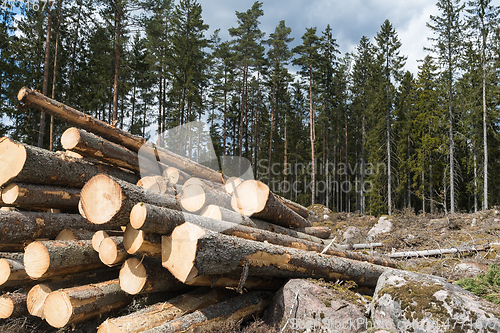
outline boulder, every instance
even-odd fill
[[[353,333],[365,331],[369,323],[365,314],[367,303],[364,297],[351,291],[341,285],[310,279],[293,279],[288,282],[277,292],[272,304],[268,308],[264,315],[264,320],[268,325],[276,327],[279,331],[286,325],[291,331],[304,332],[338,332]]]
[[[455,284],[448,283],[445,279],[435,276],[405,271],[393,271],[382,274],[378,281],[371,307],[371,317],[374,328],[395,331],[422,333],[467,332],[500,332],[500,307],[474,295]]]
[[[392,229],[392,225],[391,218],[387,216],[381,216],[376,224],[369,230],[368,234],[368,238],[371,239],[375,236],[382,233],[387,233],[391,231]]]
[[[353,244],[359,242],[361,237],[361,234],[360,229],[354,226],[350,226],[344,231],[342,236],[345,243]]]

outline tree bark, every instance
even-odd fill
[[[285,205],[299,215],[307,219],[309,215],[309,212],[307,208],[297,203],[285,198],[281,196],[277,196]]]
[[[7,204],[23,208],[55,208],[65,210],[77,211],[77,209],[80,198],[80,189],[45,185],[38,185],[19,183],[11,183],[2,189],[2,201]]]
[[[206,185],[196,184],[183,185],[182,191],[179,195],[180,203],[183,209],[189,212],[199,212],[205,207],[212,204],[216,204],[225,208],[231,209],[231,197],[228,193],[220,191],[215,190]]]
[[[128,254],[124,247],[123,242],[123,237],[111,236],[113,237],[107,237],[103,239],[100,243],[99,248],[99,257],[102,262],[107,266],[112,267],[126,260]]]
[[[20,293],[14,292],[16,293],[8,293],[0,296],[0,319],[20,317],[28,314],[26,303],[26,299],[27,295],[24,293]]]
[[[247,180],[239,185],[233,192],[231,202],[232,208],[237,212],[243,215],[250,216],[286,227],[311,227],[310,222],[294,212],[289,208],[275,195],[271,192],[268,186],[261,182],[256,180]]]
[[[296,228],[295,230],[302,232],[309,235],[317,237],[323,239],[329,239],[329,238],[331,234],[331,229],[327,227],[321,226],[313,226],[315,227]]]
[[[130,254],[134,254],[139,253],[151,257],[161,257],[161,239],[159,235],[155,234],[148,234],[142,230],[138,230],[134,228],[129,224],[126,228],[123,238],[123,242],[126,252]],[[163,222],[170,223],[165,221]]]
[[[29,244],[25,249],[24,264],[27,274],[33,279],[48,278],[54,276],[88,271],[104,267],[99,257],[98,253],[93,249],[91,240],[85,240],[83,241],[36,241]]]
[[[99,227],[91,223],[79,215],[75,214],[59,214],[47,213],[27,212],[5,211],[0,211],[0,228],[2,231],[0,234],[0,249],[4,251],[15,251],[22,250],[27,242],[42,238],[53,239],[64,227],[69,226],[76,228],[81,228],[93,230],[97,230]]]
[[[139,152],[141,148],[147,141],[143,138],[129,133],[125,131],[114,127],[104,122],[65,105],[47,97],[37,92],[24,87],[18,92],[18,100],[27,106],[32,106],[42,110],[56,117],[60,117],[73,124],[81,127],[86,130],[118,144],[122,145],[135,152]],[[168,165],[176,167],[193,176],[204,178],[219,183],[223,183],[223,177],[221,173],[164,149],[159,147],[154,147],[160,161]]]
[[[104,172],[124,180],[135,184],[138,180],[136,176],[132,173],[108,166],[104,165],[95,165],[82,159],[71,158],[61,154],[20,143],[5,137],[0,139],[0,186],[10,182],[22,182],[34,184],[60,185],[70,187],[81,187],[94,176],[100,173]]]
[[[144,202],[164,207],[180,210],[180,206],[174,196],[168,195],[161,195],[150,192],[140,187],[103,174],[94,177],[82,188],[81,195],[81,201],[84,214],[90,222],[101,225],[112,226],[119,226],[128,224],[129,216],[133,206],[139,202]]]
[[[45,300],[44,309],[44,316],[47,322],[52,326],[56,328],[61,328],[72,323],[78,323],[95,317],[126,305],[131,301],[131,297],[120,289],[119,280],[117,279],[100,283],[63,289],[50,293]]]
[[[120,271],[119,278],[121,289],[131,295],[179,290],[190,289],[190,287],[180,282],[166,269],[162,265],[161,259],[157,258],[144,258],[140,260],[136,258],[130,258],[124,262]]]
[[[52,25],[52,4],[48,8],[48,17],[46,38],[45,49],[44,74],[43,84],[42,89],[42,94],[48,95],[48,89],[50,58],[51,31]],[[38,147],[43,147],[43,142],[45,130],[45,114],[42,110],[40,118],[40,123],[38,141]]]
[[[168,301],[155,304],[128,315],[116,318],[108,319],[99,326],[97,333],[128,333],[145,331],[161,325],[185,313],[189,313],[219,302],[231,296],[238,295],[229,290],[221,288],[212,289],[204,288],[198,288],[198,289],[171,299]]]
[[[165,242],[162,259],[163,265],[177,278],[183,282],[188,282],[199,275],[207,275],[226,274],[234,272],[241,272],[243,267],[246,267],[251,275],[258,276],[289,278],[323,278],[327,280],[352,280],[359,285],[374,287],[380,275],[391,268],[375,265],[369,263],[320,254],[312,252],[259,242],[237,238],[205,230],[200,227],[190,223],[185,223],[174,230],[171,236],[171,242]]]
[[[55,238],[55,240],[65,241],[78,240],[89,240],[93,239],[94,231],[89,230],[85,229],[80,229],[65,227],[65,228],[61,230]]]
[[[145,332],[152,333],[161,332],[165,333],[194,331],[195,329],[201,331],[206,332],[227,326],[227,325],[237,323],[249,317],[257,315],[269,305],[272,299],[273,293],[264,291],[253,291],[240,296],[232,298],[186,315],[157,327],[151,329]]]

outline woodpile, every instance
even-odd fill
[[[75,126],[66,131],[61,138],[63,148],[80,155],[56,153],[4,138],[0,138],[0,207],[15,207],[0,213],[0,251],[11,251],[0,253],[0,317],[5,318],[29,314],[44,319],[53,327],[60,328],[94,318],[103,318],[97,332],[179,332],[194,328],[203,331],[256,315],[264,309],[287,278],[300,277],[353,280],[359,284],[372,287],[383,272],[396,266],[392,261],[328,247],[329,228],[310,226],[307,209],[275,194],[264,184],[258,181],[224,177],[221,173],[157,146],[147,144],[144,139],[112,126],[24,87],[17,97],[26,106],[38,108]],[[107,318],[111,311],[125,306],[141,294],[176,295],[123,317]],[[141,151],[144,146],[151,158],[145,158]]]

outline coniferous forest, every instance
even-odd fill
[[[237,24],[229,29],[229,40],[221,39],[221,31],[204,24],[202,6],[195,0],[56,0],[52,3],[8,1],[1,0],[0,16],[0,135],[53,150],[61,150],[59,139],[68,125],[34,109],[18,107],[17,92],[24,86],[40,91],[47,96],[132,133],[154,139],[159,133],[194,120],[207,122],[217,156],[244,156],[252,163],[255,177],[268,184],[274,192],[303,204],[321,203],[338,212],[345,211],[379,215],[409,208],[415,212],[444,213],[488,209],[500,203],[500,9],[489,0],[438,0],[439,14],[428,18],[432,44],[415,75],[405,70],[406,56],[400,52],[401,42],[390,20],[382,21],[376,36],[362,36],[353,53],[341,54],[332,26],[304,28],[301,39],[292,45],[291,28],[283,21],[276,22],[275,31],[261,31],[259,19],[265,14],[258,0],[247,11],[235,12]]]

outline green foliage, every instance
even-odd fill
[[[500,304],[500,267],[495,264],[490,265],[486,274],[480,274],[474,278],[465,278],[455,282],[456,284],[480,297],[481,297],[493,303]]]

